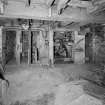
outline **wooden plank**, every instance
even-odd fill
[[[61,0],[58,2],[58,5],[57,5],[57,11],[58,11],[58,14],[61,10],[64,10],[62,12],[64,12],[65,11],[65,8],[68,5],[72,7],[77,7],[77,8],[79,9],[79,8],[89,8],[92,7],[92,2],[89,2],[90,1],[70,0],[69,2],[68,0]],[[78,7],[80,7],[78,8]]]
[[[34,16],[26,15],[22,15],[16,14],[18,15],[14,14],[7,14],[9,15],[6,14],[4,15],[0,15],[0,18],[10,18],[15,19],[19,18],[26,19],[31,19],[42,20],[55,21],[68,21],[72,22],[73,21],[78,22],[82,21],[81,18],[83,17],[79,17],[79,19],[77,16],[75,17],[68,16],[64,17],[65,16],[58,17],[60,16],[51,16],[53,17],[44,16],[46,17],[42,16]],[[84,19],[83,20],[85,19],[86,20],[83,16]]]

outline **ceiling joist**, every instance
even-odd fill
[[[87,8],[92,7],[92,2],[88,1],[83,1],[75,0],[71,0],[68,4],[69,6],[76,7]]]
[[[105,22],[104,16],[102,16],[98,15],[97,17],[87,13],[86,7],[87,8],[93,6],[91,1],[79,0],[7,0],[8,2],[8,4],[5,9],[4,14],[0,14],[0,18],[3,17],[13,18],[17,18],[34,19],[43,20],[60,21],[70,21],[67,24],[71,22],[75,22],[76,23],[80,22],[82,23],[87,22],[85,23],[94,22]],[[100,8],[100,10],[98,7],[98,11],[105,9],[105,8],[102,8],[102,4],[103,5],[105,6],[105,4],[103,3],[101,3]],[[69,25],[66,27],[70,26],[74,26],[75,24],[73,23]],[[99,1],[104,1],[105,3],[105,0],[100,0],[96,0],[97,2]],[[26,4],[27,3],[29,7],[25,6]],[[58,13],[62,14],[60,15],[56,14]],[[94,0],[94,2],[93,4],[96,3]],[[0,0],[0,1],[4,1],[2,0]],[[4,2],[3,4],[5,4]],[[100,2],[99,3],[100,5]],[[76,8],[73,8],[74,7]]]
[[[57,0],[47,0],[46,5],[47,3],[48,7],[50,7],[54,5],[54,2]]]
[[[59,0],[57,7],[57,11],[59,15],[61,14],[67,5],[67,3],[68,3],[72,0]]]
[[[90,8],[94,7],[93,6],[91,1],[87,1],[73,0],[60,0],[58,3],[57,10],[59,15],[60,14],[69,6],[72,7],[76,7],[79,8],[77,7],[82,8],[87,8],[85,9]]]
[[[90,11],[89,12],[89,13],[97,15],[103,12],[105,12],[105,0],[97,0],[99,1],[95,0],[97,1],[94,0],[94,8]]]
[[[31,4],[31,0],[26,0],[26,6],[30,6]]]
[[[92,0],[93,5],[96,6],[97,4],[97,6],[103,3],[105,3],[105,0]]]

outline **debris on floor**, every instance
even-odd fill
[[[76,80],[78,81],[74,81],[66,83],[59,85],[57,95],[56,93],[55,100],[55,105],[103,105],[103,104],[102,100],[97,98],[90,95],[85,92],[84,87],[88,82],[89,81],[81,80]]]
[[[15,103],[11,103],[11,105],[54,105],[54,94],[52,93],[50,94],[45,94],[38,99],[36,100],[26,100],[22,102],[20,101],[16,101]]]
[[[84,76],[89,78],[92,76],[90,71],[86,68],[88,66],[80,65],[69,65],[67,66],[50,68],[46,69],[41,67],[29,66],[31,67],[20,67],[16,68],[17,71],[12,70],[6,74],[6,78],[10,81],[10,86],[8,90],[8,105],[102,105],[103,101],[105,97],[105,88],[104,88],[92,83],[89,81],[79,78],[80,76]],[[86,103],[84,101],[85,99]]]
[[[86,94],[85,94],[81,96],[77,99],[71,102],[69,105],[103,105],[103,103],[98,99]]]

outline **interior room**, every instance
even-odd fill
[[[74,36],[72,31],[67,32],[69,31],[64,32],[58,31],[59,32],[55,32],[54,35],[54,60],[55,62],[53,63],[73,63],[74,59],[73,61],[73,49],[74,37],[73,39]]]
[[[105,103],[105,0],[0,0],[0,74],[0,105],[104,105]]]
[[[6,47],[5,51],[6,49],[5,54],[5,60],[6,64],[13,64],[13,61],[15,65],[16,61],[15,53],[16,45],[16,31],[8,30],[6,30],[6,36],[5,41],[5,45],[4,46]]]

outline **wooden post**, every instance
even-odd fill
[[[29,28],[29,34],[28,39],[29,43],[28,54],[28,64],[32,63],[31,62],[31,30]]]
[[[6,63],[6,31],[3,27],[2,34],[2,62],[4,66]]]
[[[49,62],[50,60],[49,64],[50,62],[52,66],[54,63],[54,57],[53,44],[53,31],[50,27],[49,29]]]
[[[20,40],[21,30],[17,30],[16,35],[16,60],[17,64],[20,64],[20,53],[21,49]]]
[[[95,56],[96,52],[95,51],[95,39],[96,41],[95,36],[95,28],[92,24],[93,35],[92,33],[92,62],[95,62]]]
[[[0,26],[0,59],[2,62],[2,32],[3,28],[4,27]]]

